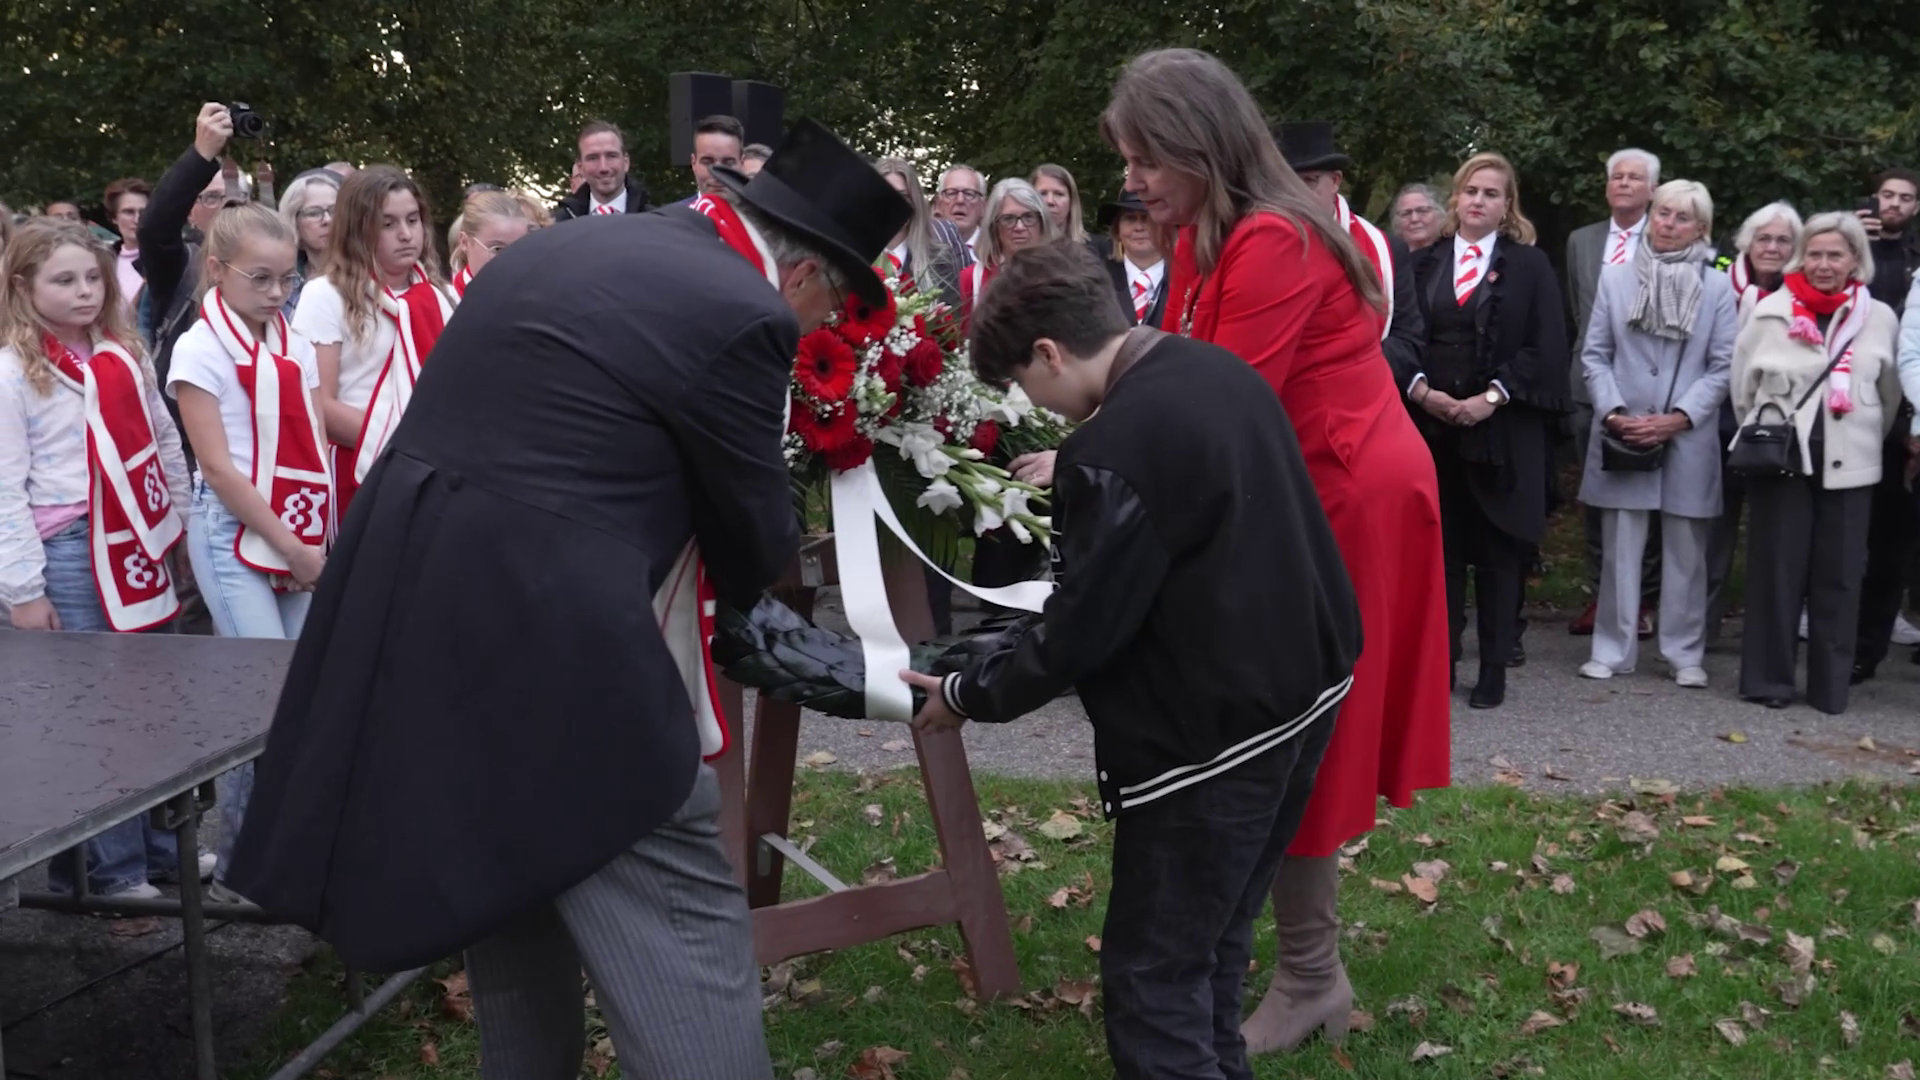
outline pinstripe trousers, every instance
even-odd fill
[[[614,1042],[622,1074],[630,1080],[764,1080],[773,1074],[764,1037],[758,972],[754,963],[750,912],[719,840],[720,791],[716,772],[702,764],[693,792],[674,817],[583,882],[515,920],[465,953],[469,983],[481,1034],[481,1073],[484,1080],[578,1080],[585,1048],[583,965]]]

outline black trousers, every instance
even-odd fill
[[[1809,615],[1806,703],[1823,712],[1836,715],[1845,711],[1855,650],[1874,490],[1869,487],[1827,492],[1815,477],[1749,479],[1748,496],[1751,512],[1740,691],[1745,697],[1790,699],[1794,696],[1799,615],[1804,605]]]
[[[1708,601],[1706,632],[1708,643],[1718,641],[1721,623],[1730,604],[1727,588],[1735,562],[1741,520],[1747,505],[1747,477],[1724,468],[1726,453],[1723,448],[1722,490],[1723,494],[1723,512],[1714,524],[1709,540],[1707,557]]]
[[[1253,1080],[1240,1031],[1243,987],[1252,957],[1253,923],[1265,903],[1279,864],[1300,823],[1336,719],[1330,713],[1289,741],[1216,777],[1122,814],[1115,825],[1112,881],[1100,952],[1106,1036],[1115,1071],[1120,1080]]]
[[[1491,521],[1469,485],[1463,461],[1448,453],[1435,453],[1441,509],[1450,639],[1450,659],[1459,662],[1466,621],[1466,596],[1469,568],[1473,573],[1479,654],[1483,666],[1504,666],[1512,654],[1518,639],[1526,569],[1533,545],[1505,532]]]
[[[1888,655],[1893,627],[1905,597],[1909,562],[1920,534],[1920,499],[1905,487],[1904,472],[1908,456],[1905,445],[1906,422],[1900,422],[1883,447],[1883,480],[1872,489],[1871,521],[1867,541],[1867,555],[1860,606],[1855,662],[1867,668],[1876,668]]]

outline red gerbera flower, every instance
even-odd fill
[[[829,467],[837,471],[847,471],[865,463],[871,458],[873,451],[873,442],[856,434],[851,440],[820,455]]]
[[[845,400],[851,393],[858,368],[858,359],[853,348],[839,334],[827,329],[818,329],[804,336],[800,341],[794,369],[796,380],[803,394],[821,403],[833,403]]]
[[[840,331],[855,348],[863,348],[882,339],[895,328],[898,320],[897,304],[889,291],[885,305],[879,308],[869,304],[857,294],[850,293],[839,325]]]
[[[993,454],[1000,436],[1000,431],[996,421],[986,420],[977,424],[970,442],[971,448],[989,456]]]
[[[938,345],[930,339],[924,338],[908,351],[904,359],[904,366],[907,379],[912,385],[923,387],[931,385],[943,372],[945,359]]]

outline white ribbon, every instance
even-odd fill
[[[893,674],[910,666],[910,650],[894,620],[886,590],[880,556],[876,516],[921,562],[933,567],[942,577],[986,602],[1038,614],[1054,587],[1050,581],[1030,581],[997,588],[980,588],[949,575],[920,550],[900,522],[884,492],[874,466],[869,461],[851,470],[834,473],[831,485],[832,514],[842,598],[850,625],[861,641],[866,675],[866,713],[873,719],[906,722],[913,716],[911,688]]]

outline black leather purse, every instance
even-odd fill
[[[1840,358],[1835,357],[1801,397],[1791,415],[1784,412],[1780,423],[1753,422],[1743,425],[1738,431],[1727,461],[1727,468],[1738,475],[1751,478],[1765,478],[1803,475],[1802,462],[1796,429],[1792,419],[1826,381]],[[1755,415],[1763,414],[1768,405],[1762,405]]]
[[[1607,430],[1604,417],[1601,422],[1602,444],[1602,470],[1608,472],[1650,472],[1661,469],[1668,444],[1664,442],[1648,447],[1634,447]],[[1662,414],[1670,412],[1681,365],[1677,359]]]

